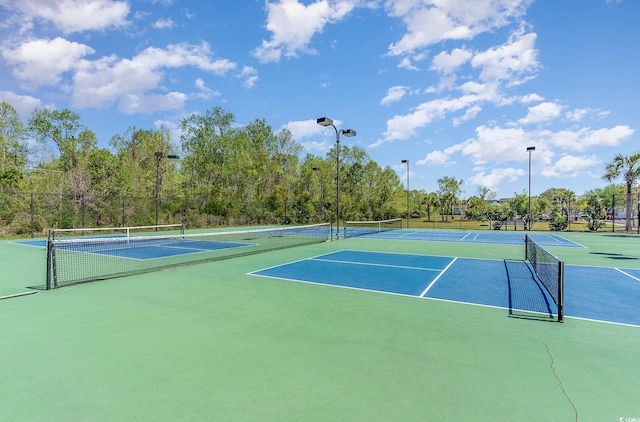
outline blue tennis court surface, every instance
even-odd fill
[[[101,255],[105,255],[138,260],[148,260],[196,253],[207,252],[226,249],[256,246],[252,243],[221,241],[196,240],[174,239],[159,239],[156,243],[152,240],[148,241],[143,244],[138,244],[137,242],[127,243],[125,238],[120,238],[120,242],[115,244],[102,242],[83,242],[78,244],[70,243],[58,247],[66,250]],[[40,247],[46,247],[46,240],[37,239],[33,240],[14,242],[25,245]]]
[[[528,311],[551,315],[557,312],[557,308],[543,287],[537,282],[524,262],[403,254],[344,250],[249,273],[252,275],[418,297],[502,308],[512,311]],[[640,326],[640,270],[627,270],[599,267],[567,266],[565,268],[565,315],[569,317]]]
[[[233,242],[195,241],[176,240],[176,241],[145,245],[144,247],[135,246],[129,247],[125,244],[121,247],[117,248],[109,247],[101,249],[100,245],[90,250],[83,248],[82,252],[104,255],[114,256],[124,258],[142,260],[147,260],[189,254],[213,251],[234,248],[252,246],[254,244]],[[73,244],[72,246],[66,249],[73,250]]]
[[[491,231],[438,230],[420,229],[397,229],[368,234],[364,236],[382,239],[409,240],[444,242],[485,243],[492,244],[516,244],[520,245],[524,244],[525,232]],[[538,244],[544,247],[551,246],[574,247],[584,247],[579,244],[552,233],[536,232],[527,232]],[[14,242],[19,244],[40,247],[46,247],[46,240],[42,239],[35,239]],[[318,234],[324,235],[324,232]],[[350,233],[347,231],[346,236]]]
[[[489,230],[485,231],[443,230],[409,229],[402,229],[400,230],[391,230],[368,234],[365,236],[383,239],[387,239],[432,241],[455,242],[478,243],[503,244],[524,244],[525,232],[494,231]],[[536,232],[527,232],[540,246],[584,247],[579,244],[552,233]],[[348,236],[348,230],[345,235]]]

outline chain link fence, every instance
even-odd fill
[[[303,224],[320,222],[320,204],[273,204],[253,202],[227,202],[213,201],[206,198],[162,197],[156,202],[155,198],[141,197],[105,197],[46,193],[0,192],[0,235],[4,237],[38,237],[46,235],[47,230],[53,228],[62,229],[96,227],[124,227],[182,223],[188,228],[277,224]]]

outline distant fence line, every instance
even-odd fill
[[[5,235],[36,236],[45,234],[48,228],[60,228],[111,227],[143,226],[156,224],[156,199],[147,197],[111,196],[89,196],[54,193],[16,192],[0,192],[0,228]],[[319,222],[320,204],[315,205],[316,210],[301,212],[288,204],[283,204],[275,210],[263,203],[253,202],[228,202],[222,203],[208,200],[204,198],[160,197],[158,201],[157,224],[182,223],[191,228],[264,224],[302,223]]]

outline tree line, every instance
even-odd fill
[[[34,192],[68,200],[34,205],[33,197],[9,195],[0,196],[0,226],[8,230],[20,220],[24,226],[26,209],[31,208],[31,225],[36,213],[39,226],[63,228],[97,226],[142,225],[155,223],[154,205],[160,208],[160,223],[183,221],[191,228],[225,224],[299,224],[333,220],[336,213],[336,148],[335,144],[323,157],[308,153],[302,157],[303,148],[286,128],[275,132],[265,119],[257,119],[241,127],[232,112],[216,106],[201,114],[188,115],[180,123],[180,138],[174,140],[168,128],[145,129],[133,126],[111,137],[106,148],[100,148],[95,133],[83,124],[80,115],[70,110],[35,109],[24,123],[14,108],[4,101],[0,107],[0,193]],[[517,194],[507,203],[495,203],[492,190],[481,188],[476,195],[461,201],[464,180],[446,176],[438,179],[438,191],[429,193],[419,189],[407,192],[396,172],[373,161],[361,147],[341,145],[340,150],[340,217],[345,220],[379,220],[406,216],[407,212],[421,218],[446,220],[458,214],[474,219],[496,221],[518,218],[529,218],[534,221],[546,213],[571,218],[573,209],[585,210],[596,222],[604,210],[615,208],[615,196],[608,191],[618,192],[625,187],[612,185],[604,189],[590,191],[580,201],[572,191],[554,188],[534,199],[530,210],[524,194]],[[610,181],[625,171],[625,182],[630,177],[629,162],[620,158],[621,164],[606,167]],[[140,198],[136,206],[123,198]],[[637,180],[637,158],[631,167]],[[179,161],[169,158],[179,154]]]

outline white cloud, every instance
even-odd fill
[[[565,117],[567,120],[579,122],[590,116],[592,116],[597,119],[602,119],[608,116],[611,112],[597,109],[587,108],[576,108],[576,109],[569,111],[565,113]]]
[[[95,52],[92,48],[86,45],[69,41],[59,37],[52,40],[42,39],[27,41],[13,49],[7,49],[1,52],[8,65],[14,66],[13,75],[16,79],[24,81],[29,86],[56,85],[60,80],[62,74],[75,68],[80,59]]]
[[[518,120],[519,123],[525,124],[538,123],[553,120],[561,116],[564,107],[556,103],[548,102],[544,102],[535,106],[529,107],[527,116]]]
[[[405,57],[398,63],[398,68],[400,68],[408,70],[415,71],[419,70],[418,66],[413,65],[412,61],[410,57]]]
[[[195,84],[196,88],[200,91],[196,96],[202,99],[209,99],[213,97],[216,97],[221,95],[219,91],[208,88],[205,83],[203,79],[197,78],[194,84]]]
[[[444,165],[452,162],[452,155],[458,153],[470,157],[473,166],[483,166],[511,162],[525,163],[528,158],[526,147],[535,145],[536,149],[532,154],[532,171],[547,177],[573,177],[577,175],[591,174],[593,168],[601,165],[601,161],[594,155],[586,156],[571,154],[572,151],[580,151],[605,146],[616,146],[628,139],[635,132],[627,126],[619,126],[594,130],[586,128],[569,129],[556,132],[545,130],[528,131],[521,127],[479,126],[476,130],[476,137],[450,147],[443,151],[433,151],[417,164]],[[476,177],[484,182],[474,184],[496,187],[489,182],[506,177],[503,173],[492,171],[488,174],[484,173],[485,169],[480,168]],[[556,152],[558,148],[569,151],[556,160]]]
[[[177,110],[182,109],[187,98],[185,94],[178,92],[171,92],[164,95],[152,94],[139,95],[133,93],[123,96],[120,100],[118,108],[123,112],[131,114],[140,113],[152,113],[161,110]]]
[[[397,115],[387,121],[387,129],[384,134],[384,138],[369,146],[374,147],[386,142],[407,139],[414,135],[417,129],[424,127],[435,120],[444,118],[447,114],[459,111],[473,106],[481,99],[476,95],[465,95],[461,97],[450,99],[437,99],[421,104],[411,113],[404,115]]]
[[[476,54],[471,60],[472,67],[481,69],[479,78],[483,81],[505,81],[507,86],[514,86],[519,85],[529,80],[533,74],[540,66],[537,60],[537,51],[535,48],[535,41],[538,36],[534,33],[524,33],[524,28],[520,29],[512,33],[509,39],[506,43],[501,45]]]
[[[321,153],[325,153],[331,149],[334,144],[326,141],[321,142],[315,141],[309,142],[301,142],[300,144],[302,145],[306,152],[311,153],[317,154]]]
[[[602,165],[602,161],[595,156],[578,156],[566,154],[559,159],[551,166],[546,166],[540,169],[540,175],[547,177],[577,177],[588,172],[588,170],[594,167]]]
[[[405,55],[445,40],[469,40],[481,33],[504,26],[520,18],[524,13],[532,0],[477,0],[473,2],[466,0],[390,0],[385,3],[390,16],[402,18],[408,32],[397,42],[390,45],[389,50],[390,55]]]
[[[449,74],[456,70],[457,68],[470,60],[473,54],[471,51],[465,48],[457,48],[448,53],[444,51],[436,55],[433,59],[431,69],[444,74]]]
[[[4,101],[11,105],[18,113],[23,120],[26,120],[31,114],[34,109],[43,107],[41,100],[30,96],[20,95],[10,91],[0,91],[0,101]]]
[[[38,19],[49,21],[65,34],[89,30],[102,30],[114,27],[123,26],[127,24],[126,18],[130,10],[129,2],[125,1],[101,0],[3,0],[4,6],[22,12],[24,20],[31,21]]]
[[[453,164],[450,160],[450,155],[443,151],[433,151],[426,155],[424,159],[418,160],[416,164],[419,165],[425,165],[434,167],[436,166],[441,167]]]
[[[253,88],[257,83],[259,79],[257,73],[258,73],[256,69],[250,66],[244,66],[238,77],[244,80],[243,85],[247,88]]]
[[[153,27],[157,29],[170,29],[174,27],[175,26],[175,22],[174,20],[170,18],[165,18],[167,19],[158,19],[155,23],[154,21]]]
[[[525,95],[519,98],[519,101],[524,104],[532,103],[537,102],[541,102],[545,99],[544,98],[537,94],[534,93],[532,94]]]
[[[456,118],[453,119],[453,126],[457,126],[467,121],[474,119],[479,113],[482,109],[480,106],[476,105],[473,106],[468,108],[465,112],[463,116]]]
[[[332,1],[322,0],[316,1],[308,5],[303,4],[296,0],[280,0],[274,3],[267,2],[267,30],[271,32],[271,39],[262,41],[261,45],[253,51],[253,55],[261,62],[270,62],[279,61],[282,55],[289,57],[295,57],[300,53],[315,53],[308,45],[315,34],[323,31],[324,27],[328,24],[337,22],[343,19],[355,6],[353,1],[343,0]]]
[[[82,108],[107,108],[118,102],[120,109],[126,112],[140,112],[147,106],[151,112],[163,108],[174,109],[184,101],[184,96],[174,92],[161,95],[149,93],[159,88],[163,77],[162,69],[192,66],[222,76],[236,67],[236,64],[226,59],[211,60],[208,44],[192,45],[184,44],[169,45],[164,49],[150,47],[130,59],[120,59],[114,56],[105,57],[95,61],[82,60],[78,64],[73,79],[72,101],[74,106]],[[157,105],[145,100],[146,95],[158,101]]]
[[[497,190],[504,181],[515,181],[526,174],[523,169],[513,168],[494,168],[489,171],[489,173],[485,173],[485,171],[480,171],[469,178],[469,182],[474,185],[481,187],[486,187],[492,190]]]
[[[614,147],[621,144],[627,140],[634,134],[635,130],[626,125],[619,125],[612,128],[602,128],[594,130],[590,128],[580,128],[572,130],[564,130],[552,133],[545,133],[546,139],[553,146],[569,151],[582,151],[599,147]]]
[[[317,124],[315,118],[310,120],[296,121],[291,121],[285,124],[282,128],[287,129],[291,132],[294,139],[304,139],[316,136],[330,133],[327,129]],[[339,121],[334,121],[334,124],[339,125]],[[332,135],[335,137],[335,134]]]
[[[393,86],[388,89],[387,94],[380,102],[383,105],[387,105],[401,100],[405,95],[407,93],[408,87],[404,86]]]

